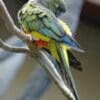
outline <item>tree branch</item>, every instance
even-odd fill
[[[22,32],[24,31],[22,31],[15,25],[13,20],[8,11],[3,1],[4,0],[0,0],[0,15],[2,18],[9,32],[14,33],[21,39],[25,41],[28,40],[30,40],[30,35],[27,35]]]
[[[38,53],[35,58],[38,62],[39,60],[40,65],[44,68],[45,68],[45,69],[49,74],[53,80],[62,92],[68,99],[69,100],[75,100],[75,98],[70,90],[65,84],[59,73],[57,71],[54,65],[49,59],[46,55],[45,52],[46,51],[40,50],[36,52]],[[7,44],[0,39],[0,48],[1,48],[10,52],[21,53],[31,53],[29,54],[33,55],[34,58],[34,53],[32,52],[30,52],[30,50],[24,47],[23,48],[11,46]]]
[[[11,46],[7,44],[0,39],[0,48],[4,49],[5,50],[10,52],[21,53],[29,53],[29,49],[25,47],[17,47]]]
[[[25,48],[19,48],[10,46],[5,43],[1,40],[0,41],[0,47],[4,49],[5,50],[12,52],[20,52],[24,53],[22,52],[26,53],[29,52],[31,56],[32,55],[34,58],[36,55],[37,62],[38,60],[42,67],[45,68],[52,78],[55,83],[56,83],[58,87],[69,100],[76,100],[73,94],[70,90],[65,84],[63,80],[60,75],[56,69],[54,65],[46,55],[44,51],[40,50],[34,46],[33,45],[31,41],[30,40],[30,34],[29,36],[24,34],[14,23],[14,22],[11,17],[7,10],[7,9],[3,1],[4,0],[0,0],[0,15],[2,18],[6,26],[9,31],[15,34],[28,45],[29,49],[29,50]]]
[[[40,55],[40,59],[37,60],[39,60],[42,67],[46,69],[46,70],[54,81],[63,94],[67,97],[68,100],[76,100],[73,94],[69,88],[67,87],[59,73],[57,71],[54,65],[53,63],[52,65],[52,63],[49,59],[45,54],[45,51],[41,51],[40,49],[39,53]]]

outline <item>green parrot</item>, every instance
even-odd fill
[[[39,3],[45,7],[53,12],[56,16],[57,17],[58,17],[63,13],[67,10],[66,9],[65,0],[38,0]],[[80,70],[78,71],[82,71],[82,69],[80,61],[77,60],[74,56],[70,50],[65,51],[68,53],[69,62],[70,66],[74,68]],[[72,36],[72,33],[71,34]]]
[[[55,14],[48,9],[42,5],[40,4],[38,0],[30,0],[25,4],[24,4],[22,8],[19,10],[18,15],[18,20],[22,30],[23,30],[25,34],[31,34],[32,38],[33,45],[40,49],[44,49],[48,51],[57,62],[60,66],[60,68],[59,68],[61,72],[62,77],[67,80],[67,83],[71,89],[76,98],[76,100],[79,100],[79,98],[74,82],[70,69],[69,65],[69,61],[68,56],[66,52],[67,50],[72,49],[77,50],[75,51],[83,52],[83,51],[80,47],[80,46],[77,42],[71,35],[70,29],[69,29],[67,25],[55,16]]]

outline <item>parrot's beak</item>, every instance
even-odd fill
[[[64,4],[60,4],[57,8],[55,12],[55,14],[57,17],[61,15],[61,13],[65,13],[66,12],[66,8]],[[59,10],[58,11],[58,9],[59,9]]]
[[[60,9],[63,13],[66,12],[66,8],[65,4],[61,3],[58,7],[58,9]]]

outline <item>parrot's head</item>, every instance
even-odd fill
[[[58,16],[62,13],[64,13],[66,10],[66,8],[64,0],[54,0],[54,1],[56,8],[55,15]]]
[[[38,0],[41,4],[50,10],[54,13],[55,13],[56,16],[59,16],[60,14],[65,12],[66,10],[65,4],[64,0]]]
[[[66,11],[65,2],[64,0],[51,0],[51,2],[54,2],[56,8],[57,8],[63,12],[65,12]]]

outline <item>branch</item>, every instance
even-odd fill
[[[70,90],[65,84],[59,73],[57,71],[54,65],[53,64],[46,55],[45,52],[46,51],[40,50],[38,52],[37,50],[37,54],[36,57],[35,57],[38,62],[39,60],[40,65],[44,68],[46,69],[46,70],[54,81],[59,88],[66,97],[70,100],[75,100],[75,99],[71,91]],[[30,51],[28,51],[30,50],[24,47],[23,48],[11,46],[7,44],[0,39],[0,48],[1,48],[10,52],[21,53],[30,53],[30,55],[34,57],[34,53]]]
[[[20,48],[22,47],[17,47],[11,46],[7,44],[0,39],[0,48],[4,49],[5,50],[10,52],[21,53],[28,53],[29,51],[29,49],[25,47]]]
[[[57,71],[55,67],[51,61],[49,59],[44,52],[45,51],[39,50],[34,46],[33,45],[30,40],[30,35],[28,36],[23,33],[14,23],[9,13],[8,12],[6,7],[4,3],[3,4],[3,0],[0,0],[0,14],[7,28],[10,32],[15,34],[28,45],[29,49],[29,50],[25,48],[18,48],[10,46],[6,44],[1,40],[0,41],[0,47],[1,47],[6,50],[12,52],[25,52],[23,53],[27,52],[25,53],[29,52],[31,56],[32,54],[34,58],[36,55],[37,62],[38,60],[43,67],[44,68],[45,68],[52,78],[55,83],[56,83],[58,87],[69,100],[76,100],[69,88],[66,86],[63,80],[60,75]]]
[[[42,67],[46,69],[46,70],[54,81],[63,94],[67,97],[68,100],[76,100],[73,94],[69,88],[67,87],[59,73],[57,71],[55,67],[52,63],[47,56],[46,56],[44,51],[40,50],[39,52],[40,56],[40,59],[37,60],[39,60]]]
[[[22,41],[23,40],[21,40],[15,36],[12,36],[5,41],[4,42],[13,46],[23,47],[27,47],[26,46]],[[7,52],[2,49],[0,49],[0,60],[3,61],[7,59],[8,57],[10,60],[10,56],[15,55],[10,52]],[[0,32],[0,34],[1,34],[1,33]]]
[[[27,35],[22,32],[24,31],[22,31],[15,25],[13,20],[8,11],[7,10],[7,9],[3,1],[4,0],[0,0],[0,15],[2,18],[9,32],[14,33],[21,39],[25,41],[28,40],[30,40],[30,35]]]

